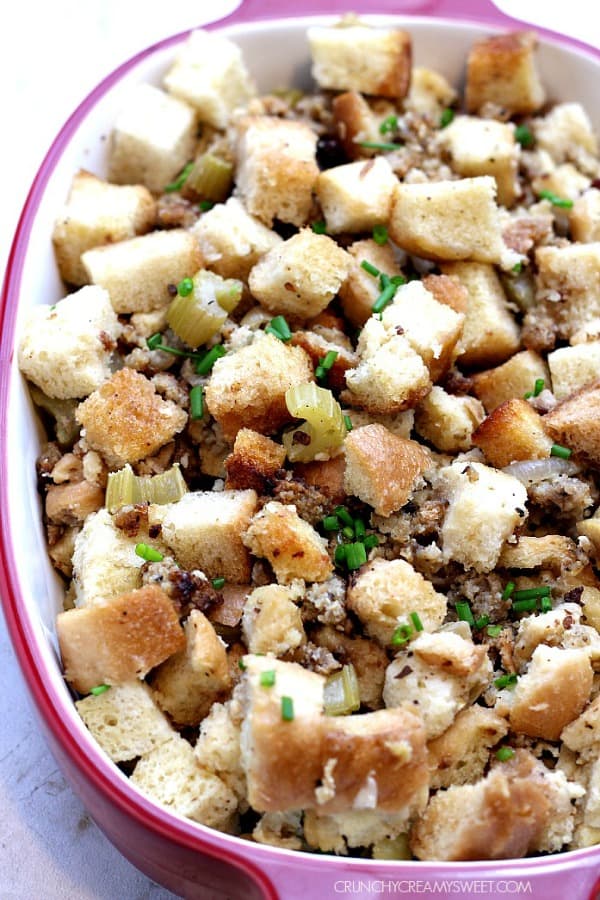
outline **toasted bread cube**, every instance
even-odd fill
[[[312,526],[298,515],[293,505],[285,505],[277,501],[270,501],[253,518],[243,537],[244,544],[248,547],[254,556],[266,558],[271,565],[279,583],[286,584],[297,578],[313,582],[321,582],[327,580],[334,568],[327,552],[327,542],[315,530]]]
[[[111,346],[121,334],[121,327],[111,305],[108,293],[101,287],[86,286],[64,298],[52,306],[42,305],[33,307],[28,314],[22,329],[18,351],[19,367],[26,377],[40,388],[47,396],[62,399],[86,397],[110,377]]]
[[[508,722],[493,710],[475,705],[459,712],[451,726],[442,734],[428,743],[428,754],[431,789],[447,788],[456,785],[472,783],[482,777],[490,757],[490,749],[504,737],[508,730]]]
[[[208,715],[201,723],[199,735],[194,748],[196,759],[201,767],[219,776],[240,800],[245,801],[246,793],[245,775],[241,763],[241,749],[240,744],[241,718],[236,701],[223,703],[214,703]]]
[[[304,320],[315,317],[327,307],[346,278],[351,264],[348,254],[326,235],[315,234],[311,229],[305,229],[268,251],[251,270],[248,285],[253,296],[271,313],[287,315]]]
[[[513,693],[509,716],[511,728],[515,732],[554,741],[559,739],[564,728],[579,716],[589,700],[593,681],[593,672],[588,652],[584,649],[568,649],[539,645],[534,651],[527,672],[519,678]]]
[[[583,710],[577,717],[570,721],[561,734],[560,738],[569,749],[582,754],[600,745],[600,696],[596,696]]]
[[[457,277],[441,274],[432,274],[424,276],[421,280],[422,284],[434,297],[438,302],[449,307],[457,313],[464,315],[467,311],[469,303],[469,296],[467,290]]]
[[[437,261],[466,260],[497,264],[506,269],[512,268],[522,258],[504,244],[496,201],[496,182],[489,174],[457,180],[420,183],[398,183],[395,188],[389,226],[390,236],[394,242],[409,253]]]
[[[118,371],[79,405],[76,411],[76,418],[85,430],[86,441],[90,448],[99,451],[111,468],[118,468],[152,455],[184,428],[187,421],[187,413],[174,403],[161,397],[150,380],[140,373],[127,367]]]
[[[523,524],[526,516],[527,490],[516,478],[476,462],[467,463],[458,461],[440,470],[441,486],[448,496],[449,503],[442,529],[442,541],[444,554],[447,559],[459,561],[467,568],[472,568],[479,572],[489,572],[495,567],[505,541],[519,524]]]
[[[198,241],[202,258],[205,266],[225,278],[234,278],[247,281],[250,270],[264,253],[281,243],[282,239],[277,233],[249,214],[237,197],[231,197],[224,203],[219,203],[202,215],[190,230]]]
[[[308,28],[307,33],[312,59],[312,75],[320,88],[342,91],[356,91],[364,94],[401,99],[406,96],[410,83],[412,51],[410,34],[398,29],[372,28],[362,23],[344,24],[335,26],[314,26]]]
[[[349,848],[373,847],[374,858],[378,858],[376,848],[380,847],[389,848],[389,842],[397,839],[402,847],[410,818],[416,812],[422,810],[427,801],[427,789],[425,785],[412,799],[411,807],[398,812],[385,814],[375,809],[350,810],[346,812],[328,816],[319,815],[317,811],[307,810],[303,818],[303,826],[304,838],[309,848],[316,851],[344,856],[349,853]]]
[[[388,161],[382,156],[333,167],[321,172],[317,179],[315,188],[317,197],[324,214],[328,232],[332,234],[347,232],[353,233],[371,231],[375,225],[386,223],[389,217],[393,190],[398,181]]]
[[[325,331],[301,330],[295,330],[290,341],[293,345],[302,347],[309,356],[315,369],[330,351],[338,353],[331,367],[328,371],[327,384],[330,389],[335,392],[343,390],[346,385],[345,373],[357,365],[358,359],[345,333],[331,329],[329,333]]]
[[[319,171],[316,159],[316,148],[317,136],[309,126],[301,122],[266,116],[256,116],[243,118],[238,124],[236,191],[243,201],[248,212],[270,227],[275,219],[300,226],[304,225],[309,219],[313,203],[312,193]]]
[[[553,443],[544,429],[544,421],[538,412],[524,399],[516,398],[505,402],[495,409],[479,426],[472,436],[474,445],[482,449],[489,463],[498,468],[502,468],[517,460],[539,459],[548,458]]]
[[[306,639],[300,609],[295,603],[293,590],[282,585],[271,584],[256,588],[248,596],[244,609],[242,627],[246,645],[250,653],[269,654],[279,657],[305,643]]]
[[[596,588],[586,585],[583,590],[580,600],[583,613],[583,621],[588,625],[596,629],[600,634],[600,591]]]
[[[182,278],[194,275],[201,265],[202,261],[197,242],[191,233],[182,229],[174,229],[155,232],[86,251],[82,256],[82,262],[90,281],[103,287],[109,292],[113,307],[117,313],[131,313],[148,312],[168,305],[172,299],[167,290],[168,285],[178,283]]]
[[[600,190],[595,187],[590,187],[574,200],[573,206],[569,214],[569,226],[572,239],[577,242],[591,243],[600,241]]]
[[[536,68],[534,54],[537,43],[537,37],[532,32],[516,32],[486,37],[473,44],[467,62],[465,105],[469,113],[478,113],[485,104],[490,103],[505,109],[511,115],[532,113],[539,109],[545,101],[545,93]]]
[[[575,452],[583,455],[594,462],[600,462],[600,382],[596,381],[571,394],[544,416],[544,427],[555,442]]]
[[[540,194],[544,191],[549,191],[563,199],[574,201],[590,187],[592,179],[581,173],[572,163],[565,163],[555,167],[551,172],[541,174],[532,179],[532,187],[535,193]],[[569,212],[556,207],[552,207],[553,215],[568,221]]]
[[[578,244],[567,244],[563,246],[542,246],[537,248],[535,255],[538,272],[536,282],[537,292],[543,296],[548,294],[550,298],[543,300],[525,317],[525,324],[532,318],[537,317],[540,306],[555,324],[556,332],[559,337],[568,339],[600,317],[600,242]]]
[[[498,562],[501,568],[529,569],[548,568],[560,572],[561,566],[567,566],[576,562],[577,558],[577,549],[573,540],[565,535],[552,534],[538,537],[523,535],[519,537],[518,543],[505,545]],[[529,615],[528,620],[534,618]]]
[[[468,292],[468,303],[462,335],[457,350],[459,363],[470,366],[491,366],[503,362],[520,348],[519,328],[508,308],[506,297],[499,278],[493,267],[484,263],[468,262],[446,263],[442,268],[444,273],[458,278]]]
[[[346,494],[344,486],[345,466],[344,454],[340,454],[327,460],[316,460],[306,463],[295,463],[294,471],[306,484],[315,487],[331,501],[332,505],[338,505],[344,502]]]
[[[335,129],[347,156],[351,159],[360,159],[370,155],[375,154],[375,150],[362,147],[361,142],[368,141],[377,142],[381,140],[378,118],[361,93],[354,91],[349,91],[335,96],[332,101],[332,110]]]
[[[537,118],[532,122],[537,147],[546,151],[556,163],[572,161],[585,172],[590,157],[598,157],[598,141],[587,113],[581,104],[576,102],[555,104],[546,116]]]
[[[517,177],[520,151],[520,146],[515,140],[513,126],[496,120],[463,115],[459,115],[446,127],[440,132],[439,141],[448,154],[450,167],[460,175],[468,177],[486,175],[494,177],[496,181],[498,202],[504,206],[511,206],[516,200],[519,190]]]
[[[155,194],[160,194],[193,156],[196,142],[197,119],[195,111],[187,104],[155,87],[144,83],[135,86],[129,93],[125,104],[116,120],[110,137],[108,163],[108,181],[118,184],[142,184]]]
[[[100,746],[109,756],[116,763],[135,759],[148,753],[161,744],[172,739],[175,733],[166,718],[153,701],[148,686],[138,681],[131,681],[120,685],[116,685],[96,696],[92,694],[76,702],[75,706],[84,723]]]
[[[541,378],[546,386],[550,386],[549,370],[543,357],[531,350],[525,350],[517,353],[504,363],[494,368],[477,373],[473,377],[474,392],[484,406],[488,414],[506,401],[515,398],[523,398],[524,394],[534,389],[536,381]]]
[[[49,522],[65,525],[72,525],[78,523],[83,523],[88,516],[99,509],[104,505],[105,493],[103,488],[84,479],[78,482],[70,482],[50,485],[45,496],[45,513]]]
[[[66,680],[80,693],[89,693],[93,687],[103,684],[116,685],[144,677],[150,670],[184,646],[186,640],[170,598],[157,586],[149,585],[107,601],[103,604],[70,610],[58,614],[56,627]]]
[[[552,379],[552,389],[556,399],[561,400],[597,380],[600,374],[600,341],[593,341],[568,347],[563,347],[548,354],[548,363]]]
[[[160,523],[164,542],[172,551],[178,563],[187,570],[200,569],[210,578],[223,577],[229,582],[244,584],[249,583],[251,568],[249,555],[242,541],[242,535],[246,529],[256,508],[257,496],[253,490],[235,491],[228,490],[220,492],[198,491],[187,494],[175,503],[151,507],[151,522]]]
[[[486,650],[482,646],[478,646],[454,632],[437,632],[432,634],[422,631],[411,644],[411,651],[429,666],[436,667],[449,674],[463,677],[472,675],[481,668],[486,656]]]
[[[431,632],[441,625],[446,615],[447,604],[445,596],[434,589],[433,585],[404,560],[385,560],[377,557],[361,569],[349,585],[347,595],[347,605],[358,617],[365,627],[366,632],[385,647],[390,645],[396,628],[402,624],[412,625],[409,613],[416,612],[419,616],[424,629]]]
[[[397,276],[402,274],[397,264],[393,249],[389,243],[378,245],[372,238],[354,242],[347,249],[351,257],[349,270],[347,279],[340,286],[339,295],[344,313],[350,322],[360,328],[372,314],[372,307],[381,292],[379,279],[370,274],[362,267],[361,262],[366,261],[382,272],[392,276]]]
[[[453,453],[470,450],[472,446],[472,433],[481,423],[486,416],[482,404],[474,397],[449,394],[436,384],[415,410],[415,431],[440,451]]]
[[[241,49],[232,41],[214,32],[198,29],[193,31],[179,50],[172,65],[166,73],[163,83],[168,92],[186,102],[197,111],[199,120],[218,129],[226,128],[234,110],[245,105],[255,92],[243,59]]]
[[[252,488],[259,493],[264,493],[267,481],[272,478],[284,465],[286,454],[285,448],[264,435],[243,427],[237,434],[232,452],[225,461],[225,467],[227,472],[226,489],[243,489]]]
[[[219,423],[227,440],[233,440],[240,428],[246,427],[262,433],[272,433],[291,420],[285,401],[285,393],[290,386],[314,381],[314,371],[308,356],[302,348],[287,345],[273,335],[268,334],[259,340],[219,359],[215,364],[205,392],[206,402],[210,413]]]
[[[344,446],[346,461],[346,467],[344,483],[346,492],[357,497],[374,508],[376,514],[388,516],[406,503],[420,476],[433,464],[429,452],[415,441],[405,439],[394,434],[380,424],[373,423],[353,430],[347,435]]]
[[[444,76],[437,71],[420,66],[416,66],[412,69],[410,89],[404,105],[422,115],[430,117],[437,125],[442,111],[454,104],[458,96],[456,91],[448,82]]]
[[[218,636],[213,626],[203,613],[194,608],[190,614],[184,626],[186,646],[159,666],[152,675],[151,684],[154,698],[160,708],[167,712],[173,721],[179,725],[195,726],[207,715],[211,706],[231,685],[225,646]]]
[[[130,780],[141,792],[167,809],[205,825],[224,831],[232,831],[232,819],[237,807],[237,797],[218,776],[202,768],[198,763],[191,745],[177,734],[170,740],[144,756],[138,762]]]
[[[92,247],[124,240],[145,233],[153,226],[156,214],[156,202],[147,188],[141,185],[113,185],[84,170],[80,170],[74,177],[66,204],[55,223],[52,238],[61,277],[70,284],[81,285],[87,283],[87,274],[81,263],[81,254]]]

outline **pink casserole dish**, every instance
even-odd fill
[[[50,148],[29,193],[11,249],[0,305],[0,587],[9,633],[38,714],[39,723],[62,770],[99,826],[118,849],[148,876],[183,897],[212,899],[239,898],[246,900],[329,900],[344,894],[352,897],[489,894],[524,895],[552,900],[586,900],[600,895],[600,847],[553,856],[496,862],[450,863],[384,862],[293,852],[256,844],[197,825],[148,801],[103,754],[78,717],[60,670],[53,621],[62,604],[62,588],[48,563],[34,469],[41,435],[14,353],[21,315],[28,306],[60,299],[62,289],[50,241],[53,219],[67,193],[71,177],[80,165],[103,174],[103,136],[109,132],[125,88],[135,82],[160,80],[176,47],[188,34],[178,34],[143,51],[105,78],[70,117]],[[416,62],[439,69],[453,83],[459,83],[469,45],[483,34],[519,26],[485,0],[379,0],[375,5],[368,0],[307,0],[299,11],[289,0],[244,0],[240,9],[209,28],[218,28],[239,43],[260,89],[301,81],[309,75],[305,28],[316,20],[331,21],[350,10],[382,24],[395,23],[412,33]],[[541,41],[538,58],[541,77],[552,100],[579,100],[587,110],[596,129],[600,130],[600,106],[595,89],[600,77],[600,51],[538,29]]]

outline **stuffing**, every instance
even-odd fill
[[[574,200],[573,206],[569,214],[569,227],[573,240],[578,242],[589,243],[600,241],[600,190],[596,187],[590,187]]]
[[[344,314],[353,325],[361,327],[372,314],[372,307],[380,293],[379,280],[362,267],[362,262],[366,261],[379,271],[384,272],[391,277],[401,275],[391,244],[380,245],[370,238],[353,242],[347,249],[351,258],[347,279],[340,285],[339,295]]]
[[[383,156],[374,159],[359,161],[331,168],[321,172],[317,179],[315,187],[316,195],[324,214],[327,228],[329,234],[368,232],[376,226],[385,223],[389,218],[392,196],[397,180],[390,165]]]
[[[459,712],[454,721],[446,731],[428,743],[428,754],[430,773],[430,785],[431,789],[448,788],[454,785],[471,784],[482,778],[490,758],[490,751],[508,732],[508,722],[494,711],[482,706],[474,705]]]
[[[504,206],[509,207],[515,202],[519,192],[517,175],[518,171],[520,146],[515,139],[513,126],[502,122],[484,119],[474,116],[459,115],[441,132],[439,141],[448,154],[450,167],[461,176],[468,177],[487,175],[493,176],[496,181],[498,202]]]
[[[548,153],[557,164],[572,160],[584,172],[591,166],[593,172],[597,166],[598,143],[588,115],[581,104],[574,102],[556,104],[545,116],[535,120],[533,127],[536,140],[536,146]]]
[[[263,493],[267,484],[281,469],[284,463],[286,454],[285,448],[264,435],[247,428],[242,428],[237,433],[231,454],[225,460],[225,467],[227,474],[225,489],[254,489],[259,493]]]
[[[241,712],[236,698],[223,703],[217,702],[213,704],[207,717],[203,719],[194,751],[197,761],[202,768],[217,775],[233,792],[240,801],[244,801],[246,792],[245,777],[241,762],[241,749],[240,745],[241,729]]]
[[[544,104],[545,92],[540,81],[535,62],[536,36],[530,32],[515,32],[483,38],[472,45],[467,61],[465,101],[468,112],[477,113],[487,104],[494,104],[512,114],[526,114],[534,112]]]
[[[598,413],[600,401],[600,384],[596,380],[565,398],[543,417],[544,427],[555,442],[595,462],[600,460],[600,437]]]
[[[551,376],[552,390],[557,400],[562,400],[584,387],[596,381],[600,372],[600,341],[592,341],[588,342],[569,347],[562,347],[548,354],[547,358]]]
[[[465,395],[461,396],[447,393],[441,386],[434,385],[430,393],[420,402],[415,411],[415,429],[418,435],[428,441],[438,450],[452,453],[468,451],[473,445],[472,434],[485,419],[485,411],[482,405],[476,398]]]
[[[534,408],[524,399],[516,398],[506,401],[496,408],[475,430],[472,437],[473,444],[482,450],[489,464],[498,468],[502,468],[517,460],[542,459],[549,457],[553,442],[544,429],[544,420]]]
[[[422,115],[431,117],[434,121],[438,122],[444,109],[452,107],[457,99],[457,92],[442,74],[434,70],[421,66],[414,66],[411,75],[411,82],[409,92],[405,102],[407,106]]]
[[[249,652],[255,654],[271,654],[278,657],[300,646],[306,639],[300,610],[294,601],[295,592],[289,587],[273,584],[255,588],[247,597],[242,618],[242,632]]]

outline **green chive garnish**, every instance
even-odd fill
[[[356,519],[354,522],[354,534],[357,539],[361,540],[365,537],[366,531],[364,522],[360,519]]]
[[[266,670],[261,672],[259,680],[261,686],[268,687],[272,687],[275,683],[276,678],[276,674],[275,670]]]
[[[343,524],[353,527],[354,525],[354,521],[352,517],[348,511],[344,506],[337,506],[334,512]]]
[[[534,136],[528,126],[522,124],[517,126],[514,133],[515,139],[523,148],[528,148],[534,145]]]
[[[326,234],[326,225],[325,221],[320,220],[320,221],[313,222],[311,226],[312,230],[315,234]]]
[[[164,192],[168,193],[180,190],[189,176],[194,164],[193,161],[187,164],[177,178],[172,182],[164,187]]]
[[[328,374],[326,369],[322,365],[318,365],[315,371],[315,378],[320,382],[326,379]]]
[[[192,420],[198,420],[203,418],[204,410],[204,398],[202,385],[196,385],[191,389],[189,397],[190,401],[190,416]]]
[[[367,141],[362,141],[357,144],[366,149],[371,149],[380,150],[383,152],[391,152],[402,148],[404,146],[400,143]]]
[[[514,750],[507,746],[503,746],[496,751],[496,758],[500,761],[506,761],[510,759],[514,756]]]
[[[351,432],[353,427],[352,422],[350,416],[346,414],[343,418],[344,418],[344,423],[346,427],[347,432]]]
[[[288,324],[284,316],[280,315],[272,319],[265,329],[265,332],[274,334],[279,339],[284,342],[290,341],[292,334]]]
[[[162,553],[149,545],[144,543],[138,543],[135,547],[135,553],[144,560],[151,562],[161,562],[164,558]]]
[[[393,114],[386,117],[381,123],[379,127],[379,131],[381,135],[384,135],[397,130],[398,124],[398,119],[396,115]]]
[[[147,339],[146,344],[149,350],[159,350],[170,353],[177,356],[198,360],[202,359],[202,355],[180,350],[162,343],[162,336],[160,333],[156,333]]]
[[[572,454],[572,450],[557,444],[551,446],[550,455],[564,459],[569,459]]]
[[[102,694],[110,689],[110,685],[104,684],[100,684],[90,689],[90,694],[97,696]]]
[[[214,364],[218,359],[226,355],[226,351],[222,345],[219,344],[214,346],[201,358],[195,363],[195,370],[196,374],[203,375],[207,374],[211,371]]]
[[[502,631],[502,625],[489,625],[487,628],[487,634],[491,637],[498,637]]]
[[[524,262],[520,261],[513,266],[511,271],[515,274],[520,274],[523,268],[523,263]]]
[[[202,213],[208,211],[214,207],[214,201],[208,200],[202,200],[199,204],[199,209]]]
[[[391,640],[392,646],[402,646],[410,641],[413,631],[411,626],[407,624],[402,624],[397,627],[393,633]]]
[[[516,586],[514,581],[510,581],[506,585],[501,598],[504,601],[508,600],[514,592]]]
[[[281,696],[281,716],[283,721],[293,721],[294,717],[294,708],[293,699],[288,696]]]
[[[379,539],[377,535],[373,534],[369,534],[362,541],[363,545],[367,551],[371,550],[379,545]]]
[[[410,617],[414,627],[415,631],[419,632],[424,630],[424,627],[422,623],[418,613],[414,611],[410,613]]]
[[[388,239],[388,228],[384,225],[377,225],[373,227],[372,235],[373,239],[377,244],[382,246],[387,243]]]
[[[238,662],[238,666],[240,670],[244,671],[247,668],[245,663],[243,659],[241,657]]]
[[[475,623],[474,617],[470,606],[468,602],[464,601],[456,601],[455,606],[456,612],[459,620],[466,621],[470,625],[474,625]]]
[[[552,602],[550,597],[540,597],[540,608],[542,612],[547,612],[552,610]]]
[[[372,312],[375,314],[381,313],[392,300],[398,287],[390,281],[383,290],[378,297],[372,307]]]
[[[352,540],[355,536],[353,528],[349,526],[345,526],[342,530],[342,532],[343,536],[350,540]]]
[[[483,615],[474,622],[475,628],[479,630],[485,627],[489,623],[490,619],[488,615]]]
[[[321,366],[326,370],[330,370],[337,359],[338,355],[338,351],[328,351],[324,358],[320,360]]]
[[[349,571],[357,569],[367,561],[366,550],[364,544],[359,542],[347,544],[346,547],[346,565]]]
[[[339,529],[340,525],[339,518],[335,515],[331,515],[325,517],[322,521],[322,525],[325,531],[334,531]]]
[[[224,577],[214,577],[211,582],[212,585],[215,590],[221,590],[225,584],[226,580]]]
[[[379,277],[381,273],[375,266],[365,259],[361,261],[361,267],[367,272],[374,277]]]
[[[162,336],[160,333],[156,333],[151,336],[146,341],[148,349],[153,350],[158,348],[162,341]]]
[[[335,564],[342,565],[346,562],[347,547],[348,545],[341,544],[336,547],[334,555]]]
[[[494,684],[498,689],[502,689],[508,687],[514,687],[517,682],[517,675],[512,673],[510,674],[505,674],[494,680]]]
[[[442,111],[440,118],[440,128],[444,128],[450,124],[453,121],[455,113],[451,108],[447,108]]]
[[[569,209],[573,207],[573,201],[566,198],[562,198],[549,190],[541,190],[539,193],[539,197],[550,201],[552,205],[561,208]]]
[[[531,611],[535,609],[537,605],[537,601],[536,598],[517,600],[512,603],[512,609],[516,612],[522,612]]]
[[[551,590],[549,586],[545,585],[538,587],[516,591],[512,594],[513,608],[515,601],[518,602],[525,600],[538,599],[545,596],[550,596]]]
[[[542,378],[538,378],[535,382],[534,387],[533,396],[536,397],[545,389],[545,380]]]

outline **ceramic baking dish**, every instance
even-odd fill
[[[160,80],[184,34],[179,34],[143,51],[106,77],[70,117],[51,147],[32,186],[17,228],[7,267],[0,308],[0,586],[8,628],[43,731],[62,770],[98,824],[118,849],[148,876],[184,897],[241,900],[325,900],[345,895],[351,897],[490,894],[523,895],[551,900],[585,900],[595,896],[600,884],[600,848],[516,861],[460,863],[384,862],[293,852],[252,843],[199,826],[150,802],[138,792],[100,750],[80,721],[61,675],[54,634],[54,619],[62,603],[62,588],[48,563],[34,471],[41,435],[14,353],[22,312],[32,304],[51,303],[63,296],[50,239],[54,217],[66,196],[73,173],[81,166],[103,175],[103,137],[109,132],[126,88],[135,82]],[[309,83],[308,51],[305,34],[308,23],[331,21],[350,9],[379,24],[393,22],[412,33],[416,62],[441,70],[453,84],[460,83],[468,48],[482,34],[519,26],[499,13],[487,0],[376,1],[318,0],[302,4],[301,16],[290,0],[245,0],[240,9],[214,25],[239,43],[261,90],[291,83]],[[552,100],[580,100],[600,131],[600,102],[596,91],[600,76],[600,53],[575,41],[538,30],[542,40],[538,55],[541,76]]]

